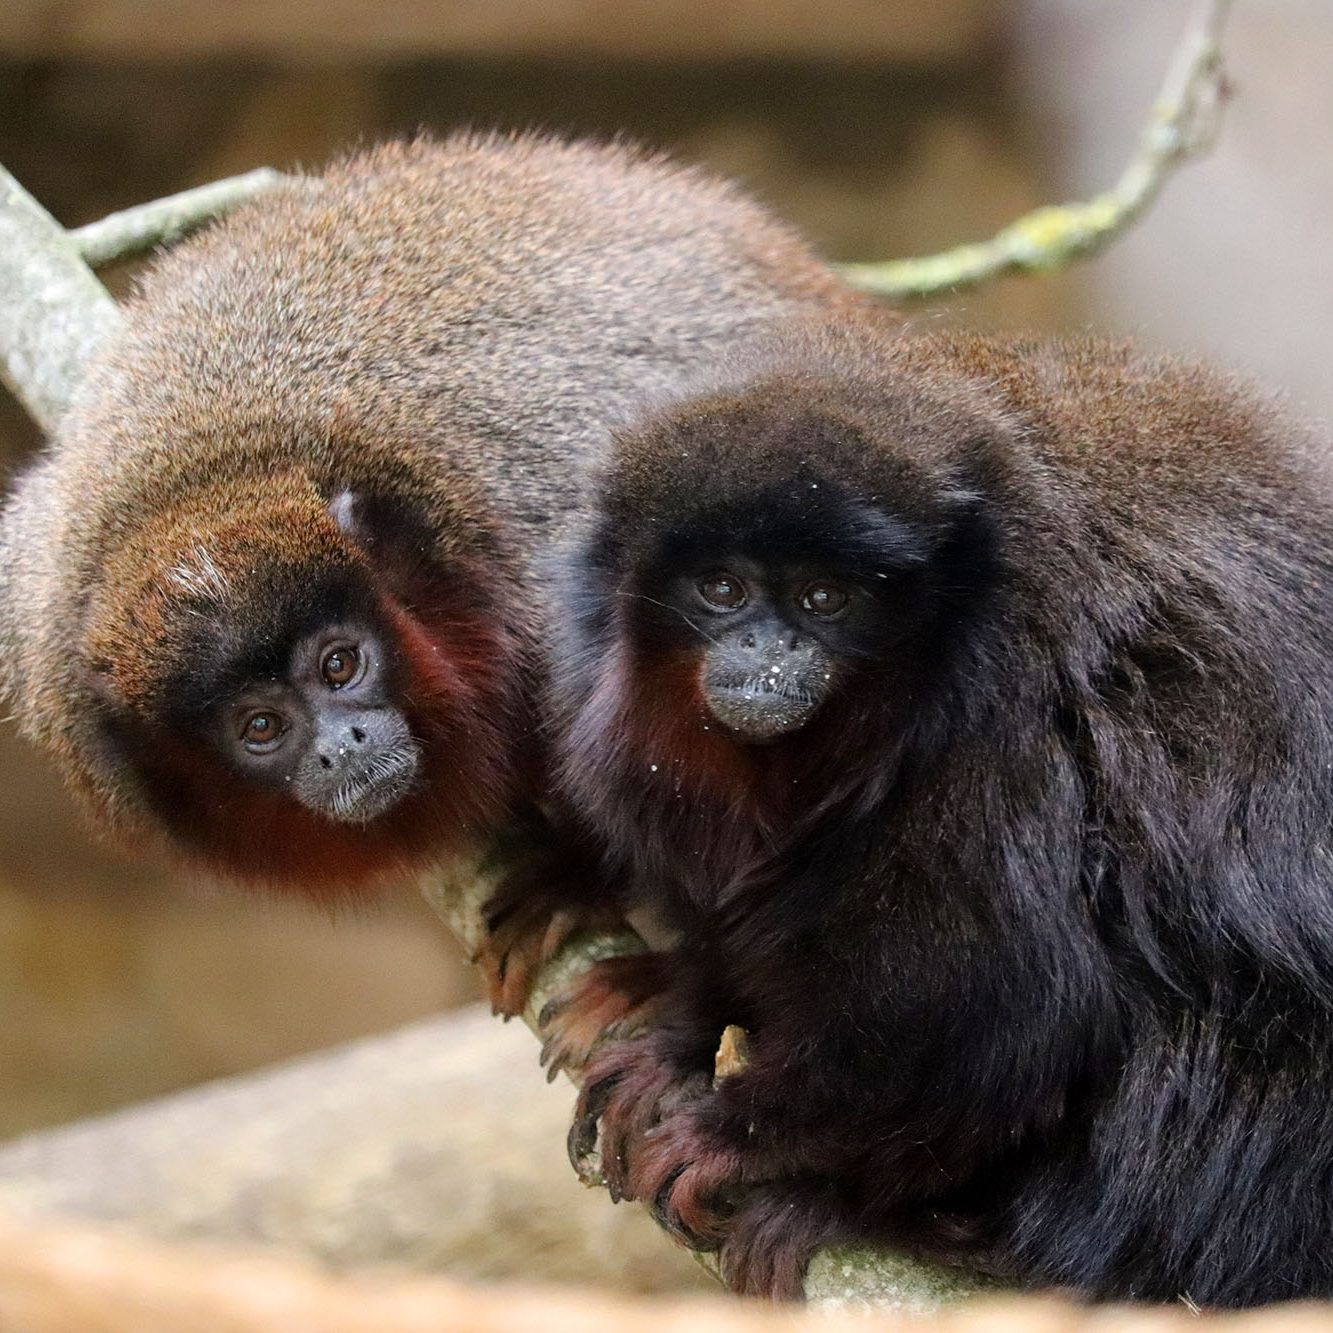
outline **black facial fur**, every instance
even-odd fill
[[[251,605],[219,615],[201,606],[197,647],[181,655],[186,671],[167,714],[183,737],[204,734],[228,767],[252,783],[287,795],[310,810],[338,823],[367,823],[394,808],[417,780],[421,757],[401,700],[392,642],[372,610],[373,596],[357,576],[306,580],[289,576],[269,587],[258,575]]]
[[[338,822],[366,823],[392,808],[410,790],[419,770],[420,755],[407,720],[395,700],[384,639],[364,622],[328,624],[294,643],[282,673],[252,681],[214,711],[214,735],[219,749],[231,766],[251,780],[281,790],[284,785],[303,806]]]
[[[707,711],[741,743],[766,743],[799,731],[816,718],[822,704],[854,670],[873,667],[920,635],[922,544],[906,523],[860,508],[827,486],[816,515],[809,500],[797,506],[776,495],[769,506],[737,506],[735,512],[709,514],[674,532],[662,548],[642,558],[628,589],[630,634],[661,648],[679,644],[700,653],[700,694]],[[755,525],[756,511],[769,520]],[[775,521],[785,508],[788,521]]]

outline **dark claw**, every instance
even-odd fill
[[[539,1059],[541,1065],[545,1070],[545,1078],[548,1083],[552,1083],[567,1065],[565,1056],[556,1052],[556,1042],[554,1038],[548,1038],[542,1044]]]
[[[545,1027],[568,1007],[569,997],[567,993],[563,991],[548,1000],[543,1006],[538,1015],[537,1021],[539,1027]]]
[[[713,1252],[721,1248],[722,1240],[696,1233],[683,1223],[671,1204],[671,1197],[679,1178],[687,1168],[688,1164],[684,1164],[673,1171],[659,1190],[651,1206],[651,1212],[661,1226],[679,1242],[694,1252]],[[726,1212],[719,1211],[718,1216],[725,1219]]]
[[[576,1173],[582,1179],[587,1169],[587,1162],[596,1145],[596,1121],[594,1117],[591,1121],[586,1117],[579,1117],[573,1122],[567,1137],[567,1150],[570,1162]]]
[[[584,1089],[580,1097],[567,1141],[570,1162],[579,1178],[587,1183],[596,1173],[588,1166],[588,1159],[597,1148],[598,1122],[619,1079],[619,1075],[611,1075]]]
[[[677,1216],[670,1206],[670,1197],[676,1183],[687,1167],[683,1162],[666,1176],[649,1205],[650,1211],[659,1224],[678,1241],[687,1246],[692,1246],[692,1238],[681,1225]]]

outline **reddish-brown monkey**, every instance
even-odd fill
[[[157,261],[125,308],[125,327],[100,354],[50,450],[20,481],[0,527],[0,630],[5,694],[24,734],[48,748],[101,827],[131,841],[162,834],[176,850],[226,875],[331,897],[466,847],[533,793],[533,697],[548,651],[542,555],[580,501],[609,424],[678,383],[745,330],[793,311],[842,303],[846,292],[797,238],[727,184],[624,147],[466,134],[446,141],[392,144],[283,185]]]

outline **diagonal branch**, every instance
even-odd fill
[[[0,166],[0,293],[0,378],[47,433],[54,429],[92,351],[119,324],[119,315],[111,297],[82,260],[74,243],[59,225],[4,168]]]
[[[1115,185],[1087,201],[1042,207],[1016,220],[992,238],[924,258],[840,265],[843,276],[860,289],[891,299],[918,298],[958,290],[1010,272],[1051,270],[1094,254],[1128,229],[1154,201],[1168,177],[1188,160],[1207,151],[1215,140],[1226,92],[1220,35],[1233,0],[1199,0],[1194,16],[1176,52],[1135,151]]]

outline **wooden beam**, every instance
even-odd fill
[[[798,58],[864,61],[948,59],[975,48],[984,38],[995,9],[981,0],[605,0],[328,0],[234,0],[222,5],[213,0],[8,0],[0,6],[0,52],[17,56],[166,59],[234,54],[290,59],[348,60],[425,54],[596,57],[704,60],[743,57]]]

